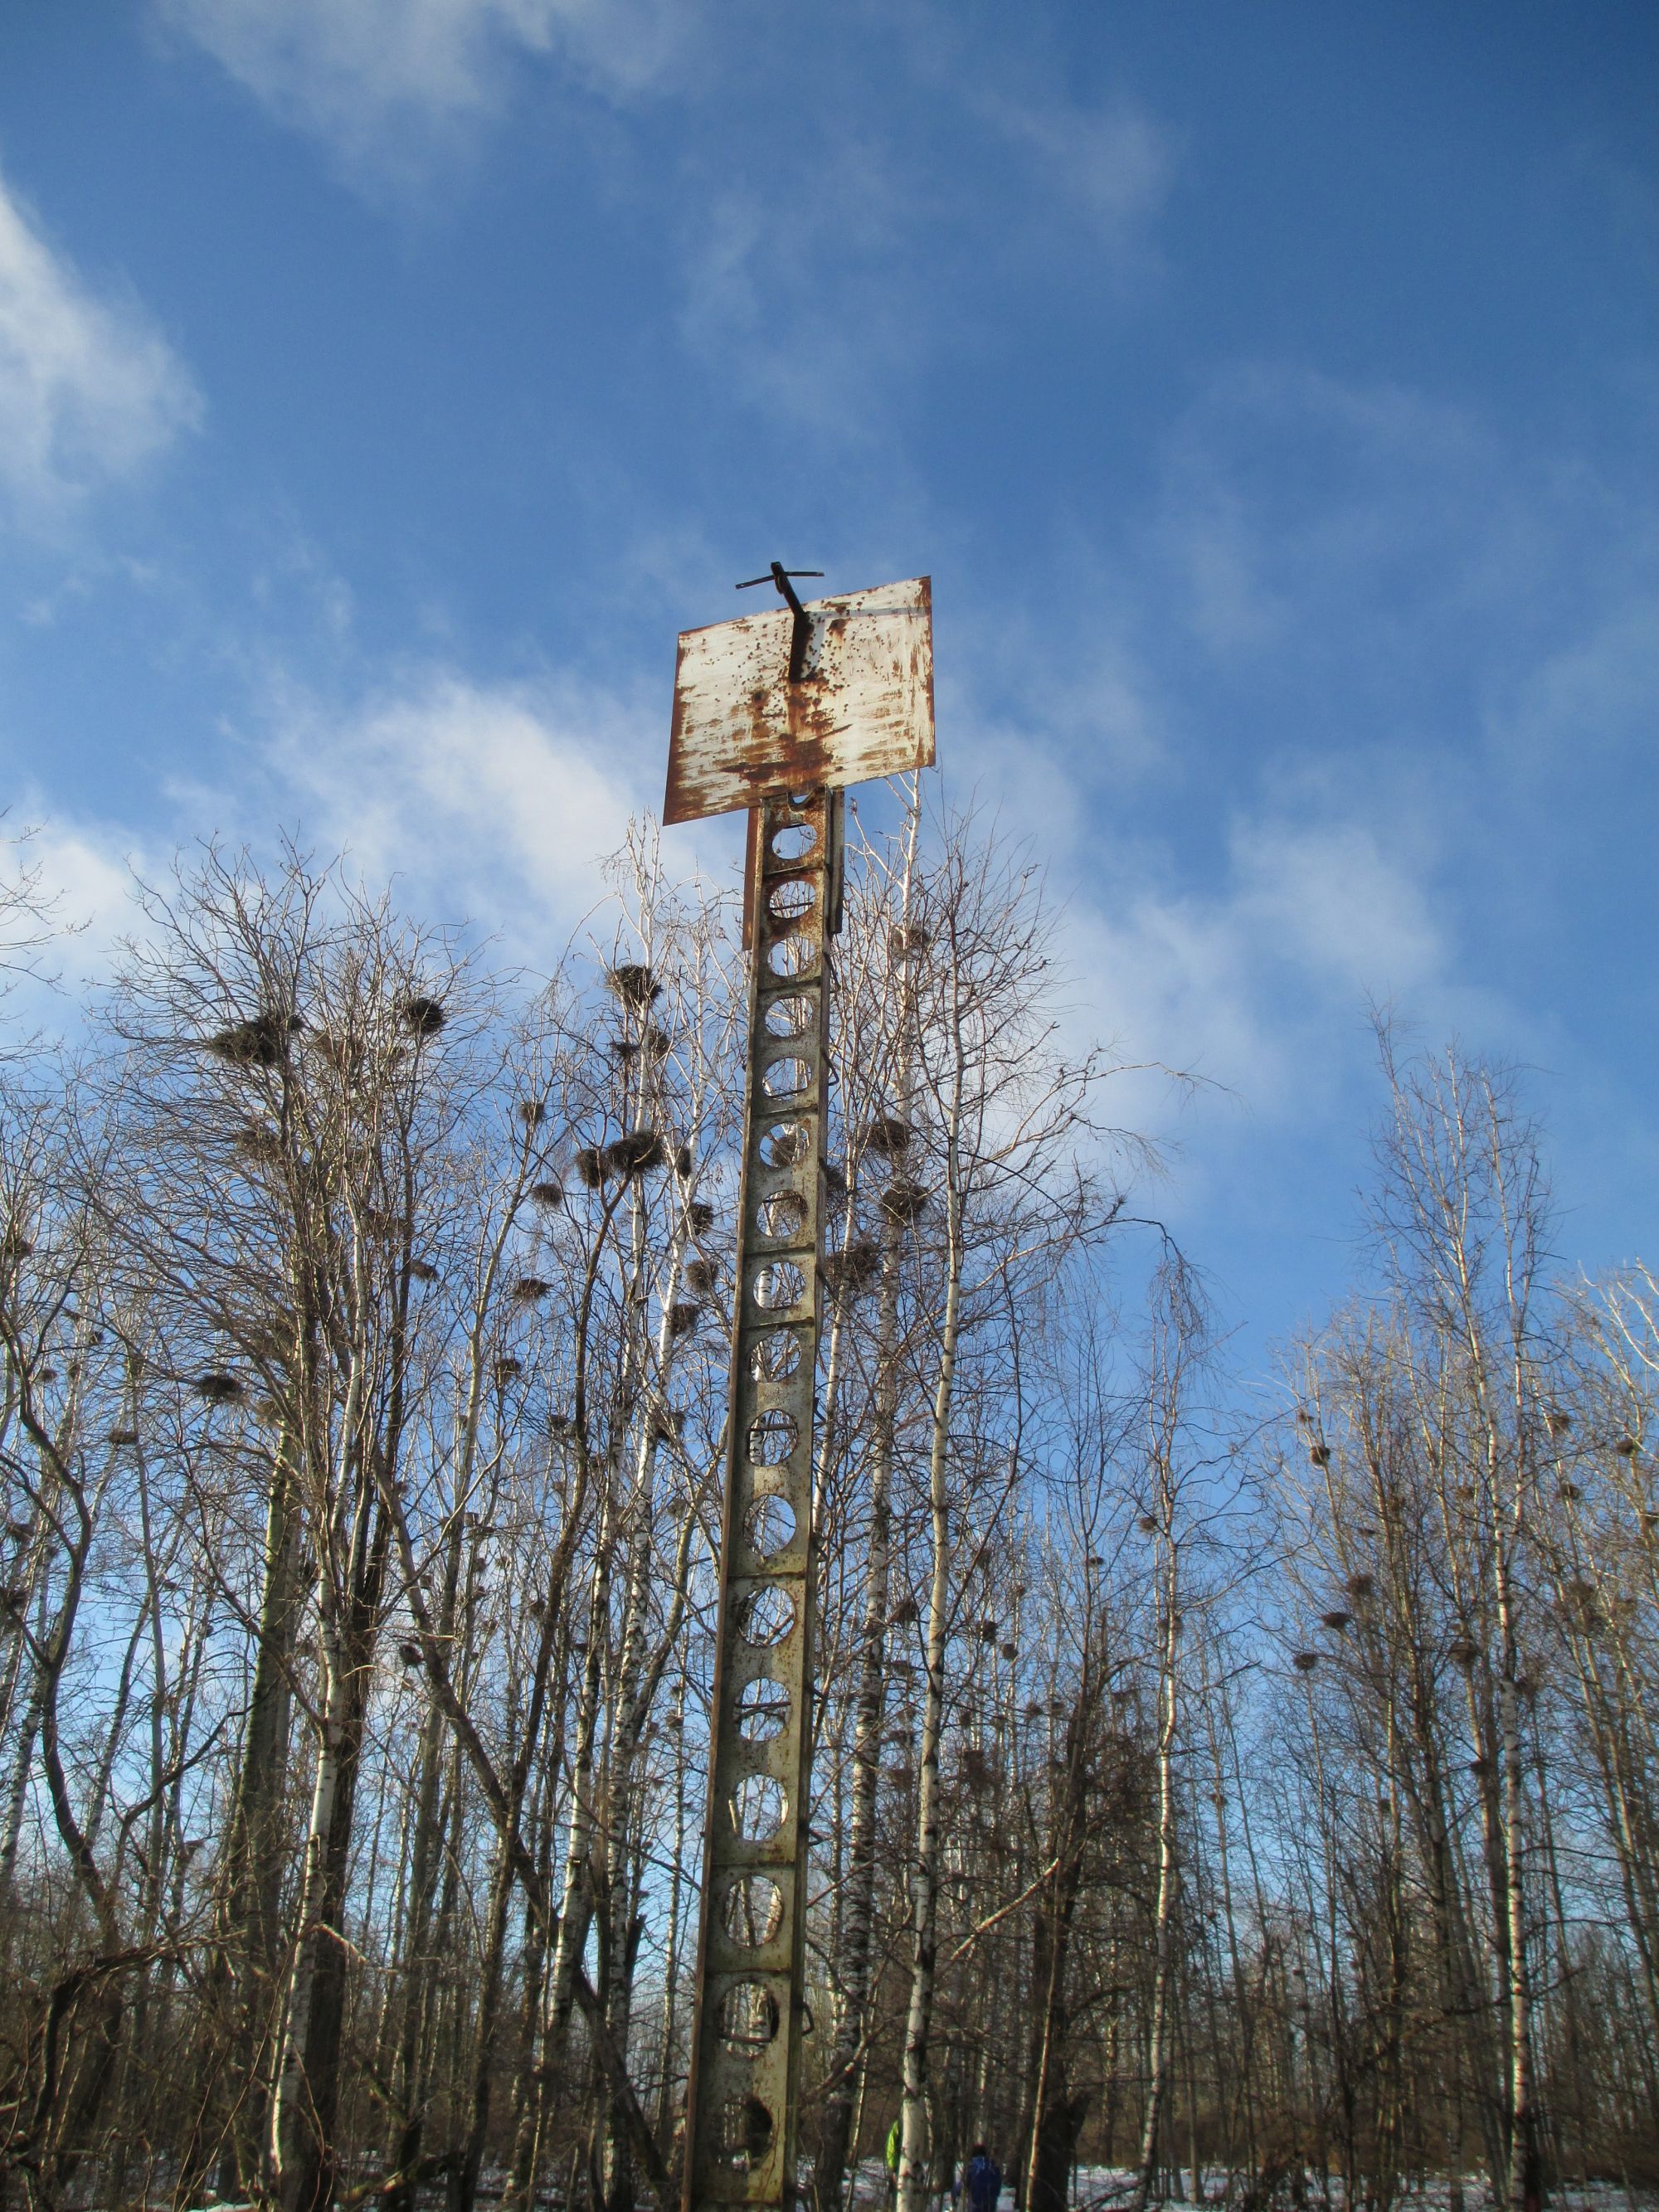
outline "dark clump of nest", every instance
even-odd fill
[[[896,1626],[909,1626],[916,1623],[920,1616],[919,1606],[914,1596],[907,1595],[900,1600],[894,1608],[891,1617],[892,1623]]]
[[[283,1146],[279,1134],[264,1123],[250,1121],[242,1125],[236,1133],[234,1140],[236,1149],[249,1158],[264,1163],[278,1161],[283,1156]]]
[[[243,1395],[243,1385],[234,1376],[220,1370],[210,1370],[198,1376],[192,1384],[197,1395],[210,1404],[229,1403],[238,1400]]]
[[[609,988],[623,1005],[637,1011],[644,1011],[660,995],[660,988],[654,981],[648,965],[638,963],[618,963],[608,971],[606,980]]]
[[[994,1618],[988,1617],[980,1623],[979,1632],[981,1641],[988,1644],[994,1644],[998,1641],[1000,1632],[999,1622]]]
[[[29,1256],[34,1250],[33,1240],[15,1223],[8,1228],[0,1242],[0,1257],[8,1261],[15,1261]]]
[[[992,1778],[990,1765],[983,1750],[978,1747],[968,1746],[963,1748],[961,1757],[961,1771],[963,1783],[969,1789],[983,1790],[988,1786]]]
[[[1034,1722],[1041,1719],[1044,1713],[1044,1706],[1041,1700],[1035,1699],[1028,1701],[1024,1708],[1024,1717],[1029,1722]]]
[[[863,1142],[866,1149],[884,1155],[901,1154],[908,1146],[914,1134],[912,1126],[896,1115],[885,1115],[872,1120],[864,1132]]]
[[[533,1305],[547,1296],[553,1285],[546,1279],[532,1275],[527,1275],[520,1279],[514,1284],[511,1295],[514,1301],[522,1304]]]
[[[1340,1634],[1352,1624],[1352,1615],[1348,1610],[1338,1608],[1325,1613],[1322,1617],[1322,1625],[1329,1630]]]
[[[823,1277],[833,1295],[844,1297],[854,1297],[867,1289],[875,1278],[879,1264],[879,1250],[872,1239],[854,1237],[841,1253],[827,1255],[823,1265]]]
[[[686,1418],[684,1408],[665,1407],[654,1408],[648,1423],[650,1437],[656,1442],[671,1443],[678,1439],[684,1432]]]
[[[445,1025],[447,1016],[441,1002],[427,994],[410,994],[401,1001],[398,1010],[404,1022],[417,1036],[428,1036],[437,1034]]]
[[[546,1109],[544,1102],[538,1100],[525,1100],[519,1103],[516,1109],[518,1117],[526,1129],[534,1129],[539,1127],[544,1119]]]
[[[364,1046],[362,1038],[348,1031],[337,1036],[326,1032],[318,1035],[313,1041],[313,1048],[318,1055],[343,1075],[350,1075],[357,1069],[364,1055]]]
[[[880,1204],[882,1213],[894,1225],[911,1224],[920,1218],[928,1201],[928,1194],[921,1185],[908,1181],[895,1180],[888,1184],[881,1194]]]
[[[1545,1415],[1546,1426],[1549,1434],[1553,1437],[1565,1434],[1571,1428],[1573,1416],[1564,1409],[1552,1408]]]
[[[1370,1573],[1359,1572],[1349,1577],[1345,1586],[1350,1595],[1358,1599],[1370,1598],[1375,1592],[1375,1579]]]
[[[826,1189],[833,1199],[845,1195],[848,1187],[847,1178],[843,1168],[838,1162],[825,1158],[822,1164],[823,1179]]]
[[[702,1310],[700,1304],[689,1301],[675,1302],[669,1310],[669,1326],[671,1336],[677,1338],[690,1334],[697,1326]]]
[[[1455,1664],[1465,1672],[1471,1671],[1479,1656],[1478,1646],[1470,1638],[1460,1637],[1451,1641],[1448,1647],[1448,1655]]]
[[[1332,1456],[1329,1446],[1322,1442],[1316,1442],[1310,1446],[1310,1458],[1313,1464],[1322,1467],[1328,1465]]]
[[[1321,1656],[1317,1651],[1303,1650],[1293,1654],[1293,1664],[1299,1672],[1309,1673],[1317,1666]]]
[[[688,1288],[705,1297],[713,1291],[717,1280],[718,1272],[715,1263],[703,1257],[696,1257],[689,1261],[685,1269],[685,1279]]]
[[[594,1190],[599,1188],[605,1178],[605,1163],[600,1151],[595,1147],[585,1147],[576,1153],[574,1164],[579,1179],[586,1189]]]
[[[108,1432],[107,1441],[112,1447],[126,1447],[137,1445],[139,1441],[139,1432],[136,1428],[117,1427]]]
[[[400,1661],[407,1668],[418,1668],[422,1664],[423,1656],[421,1645],[415,1641],[406,1641],[399,1644],[398,1651]]]
[[[690,1177],[693,1167],[693,1158],[691,1147],[688,1143],[682,1142],[675,1146],[672,1162],[675,1173],[683,1179]]]
[[[564,1194],[562,1185],[556,1181],[545,1180],[532,1185],[528,1193],[530,1201],[541,1209],[550,1212],[558,1209],[563,1203]]]
[[[1006,1640],[1000,1647],[1000,1656],[1005,1662],[1012,1662],[1015,1661],[1018,1656],[1018,1648],[1015,1643]]]
[[[648,1056],[659,1060],[665,1059],[672,1050],[672,1040],[669,1033],[659,1025],[651,1024],[647,1030],[643,1042]]]
[[[1559,1486],[1559,1495],[1565,1502],[1574,1503],[1582,1498],[1583,1492],[1579,1486],[1571,1481],[1563,1481]]]
[[[565,1437],[574,1433],[575,1426],[574,1417],[568,1413],[556,1413],[549,1415],[547,1425],[550,1434],[557,1437]]]
[[[606,1048],[612,1058],[625,1063],[631,1060],[637,1054],[640,1048],[638,1041],[625,1035],[616,1035],[608,1041]]]
[[[501,1356],[494,1361],[491,1370],[493,1379],[497,1387],[504,1388],[516,1379],[522,1371],[522,1363],[516,1358],[510,1356]]]
[[[1156,1533],[1158,1526],[1158,1519],[1153,1514],[1145,1513],[1139,1516],[1137,1525],[1141,1533],[1148,1534]]]
[[[693,1236],[702,1236],[713,1228],[714,1221],[714,1207],[707,1200],[695,1200],[687,1204],[686,1220],[689,1230]]]
[[[428,1262],[417,1259],[410,1261],[409,1272],[412,1279],[423,1284],[435,1281],[437,1275],[437,1268]]]
[[[923,925],[914,922],[894,927],[889,933],[889,949],[890,957],[896,960],[923,953],[929,950],[933,942],[932,933]]]
[[[1638,1440],[1630,1435],[1623,1435],[1614,1442],[1613,1449],[1618,1455],[1626,1458],[1635,1457],[1639,1449]]]
[[[607,1170],[624,1176],[659,1168],[664,1164],[665,1154],[660,1135],[647,1127],[624,1133],[605,1149],[604,1164]]]
[[[298,1016],[285,1016],[273,1010],[265,1010],[249,1018],[233,1024],[207,1039],[207,1048],[227,1063],[237,1066],[276,1066],[284,1059],[291,1036],[304,1026]]]

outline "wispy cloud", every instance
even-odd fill
[[[680,46],[690,11],[670,0],[153,0],[158,20],[195,42],[280,120],[314,135],[352,165],[408,171],[447,136],[497,106],[506,95],[514,58],[539,57],[556,61],[586,85],[615,97],[634,96],[660,78]]]
[[[1034,157],[1048,195],[1082,214],[1105,240],[1121,246],[1141,243],[1147,224],[1162,207],[1176,173],[1178,147],[1173,133],[1141,106],[1127,98],[1090,108],[1055,100],[1033,100],[988,93],[975,103],[987,119],[1006,140]]]
[[[0,489],[20,520],[34,526],[54,527],[73,507],[97,488],[133,476],[183,432],[198,427],[203,412],[200,397],[187,369],[136,301],[94,292],[0,177]]]

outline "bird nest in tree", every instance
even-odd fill
[[[884,1155],[900,1154],[908,1147],[915,1133],[912,1125],[896,1115],[885,1115],[875,1118],[866,1127],[862,1136],[865,1149]]]
[[[661,1167],[665,1160],[665,1152],[660,1135],[647,1127],[625,1133],[604,1149],[603,1162],[605,1172],[625,1177]]]
[[[842,1253],[827,1255],[823,1263],[823,1274],[833,1296],[852,1297],[865,1291],[874,1279],[879,1263],[879,1249],[872,1239],[853,1238]]]
[[[401,1001],[398,1010],[404,1022],[416,1035],[428,1036],[435,1035],[444,1027],[447,1018],[444,1008],[439,1000],[425,994],[410,994]]]
[[[607,971],[606,981],[611,991],[624,1006],[641,1011],[649,1006],[660,994],[660,986],[654,981],[650,966],[639,963],[623,963],[613,967]]]
[[[880,1195],[881,1211],[888,1220],[896,1225],[913,1224],[919,1218],[928,1203],[928,1194],[920,1184],[906,1180],[895,1180],[888,1184]]]
[[[280,1064],[286,1055],[291,1036],[305,1026],[296,1015],[284,1015],[276,1010],[264,1010],[215,1034],[206,1041],[208,1049],[228,1064],[240,1067],[260,1066],[273,1067]]]

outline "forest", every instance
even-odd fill
[[[534,975],[463,929],[427,926],[345,863],[198,848],[146,886],[97,986],[36,1029],[11,1000],[0,1080],[0,2202],[31,2209],[234,2204],[665,2212],[676,2202],[702,1862],[747,1006],[736,899],[689,878],[647,823],[608,866],[609,897]],[[1146,1096],[1086,1043],[1041,867],[983,818],[910,808],[894,831],[854,839],[835,965],[830,1202],[814,1461],[819,1593],[802,2198],[837,2212],[902,2112],[927,2148],[898,2212],[925,2212],[973,2141],[990,2142],[1024,2212],[1170,2201],[1375,2209],[1432,2186],[1449,2209],[1659,2185],[1659,1286],[1639,1266],[1593,1277],[1560,1257],[1543,1137],[1514,1069],[1378,1021],[1373,1142],[1346,1300],[1277,1354],[1273,1390],[1239,1388],[1203,1259],[1159,1224],[1161,1157],[1117,1100]],[[52,957],[25,875],[8,909],[15,963]]]

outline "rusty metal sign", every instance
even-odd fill
[[[680,635],[664,821],[670,825],[753,806],[772,793],[836,788],[933,764],[934,756],[930,578],[921,577],[807,603],[795,615],[785,606]]]

